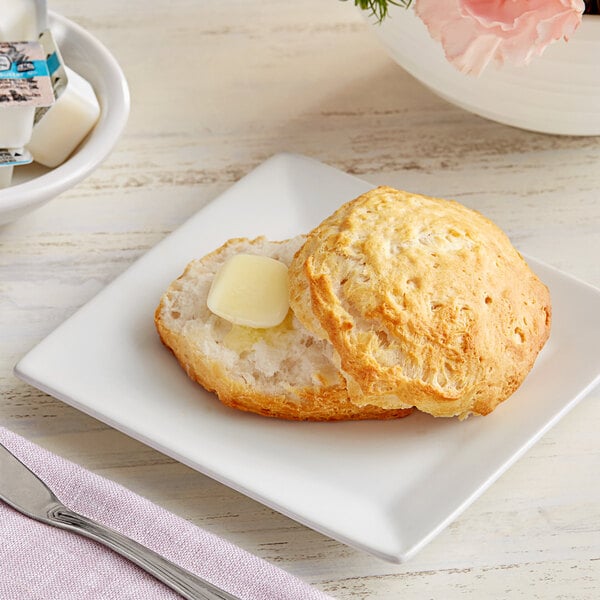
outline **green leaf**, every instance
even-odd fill
[[[370,10],[372,15],[380,22],[387,16],[389,5],[399,6],[407,9],[411,4],[413,0],[354,0],[355,6],[356,6],[364,10]]]

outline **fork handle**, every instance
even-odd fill
[[[188,600],[241,600],[203,579],[182,568],[128,537],[69,509],[63,505],[55,506],[48,516],[48,521],[57,526],[90,538],[104,545],[133,562]]]

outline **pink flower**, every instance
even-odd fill
[[[540,55],[549,44],[562,38],[567,39],[580,24],[585,5],[583,0],[416,0],[415,11],[426,25],[431,36],[442,44],[448,60],[464,73],[479,74],[491,60],[525,66],[534,55]]]

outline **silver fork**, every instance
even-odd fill
[[[135,541],[105,526],[71,510],[60,501],[48,486],[4,446],[0,443],[0,499],[18,511],[29,517],[50,525],[76,533],[99,542],[133,562],[188,600],[240,600],[239,598],[182,568]]]

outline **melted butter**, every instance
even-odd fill
[[[255,328],[242,325],[233,324],[230,330],[223,339],[223,342],[226,347],[240,355],[245,352],[249,352],[256,343],[263,341],[269,345],[273,340],[280,335],[293,330],[293,315],[290,309],[283,321],[279,325],[268,328]]]

